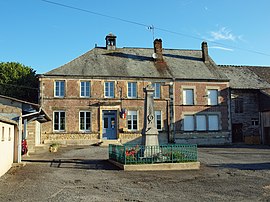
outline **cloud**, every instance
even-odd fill
[[[242,36],[238,36],[232,33],[233,32],[226,27],[222,27],[217,31],[212,31],[210,32],[211,38],[208,40],[213,41],[218,41],[223,40],[232,41],[241,40]]]
[[[218,49],[228,51],[235,51],[232,49],[219,46],[212,46],[208,48],[211,49]]]

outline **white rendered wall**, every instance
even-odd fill
[[[0,176],[4,175],[11,167],[13,162],[14,150],[14,125],[8,124],[1,122],[0,123]]]

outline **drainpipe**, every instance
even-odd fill
[[[17,163],[21,163],[21,152],[22,136],[22,115],[20,115],[18,122],[19,131],[18,134],[19,132],[18,136],[18,140],[17,149],[18,149],[17,154]]]
[[[175,143],[175,126],[174,122],[175,118],[174,115],[175,117],[174,110],[175,112],[174,107],[174,78],[173,81],[170,82],[169,87],[169,96],[170,100],[169,102],[170,110],[169,108],[170,114],[170,130],[169,143]]]
[[[167,120],[166,118],[167,122],[166,120],[167,129],[167,133],[168,143],[170,139],[170,129],[169,116],[170,118],[169,114],[170,102],[169,104],[170,99],[168,98],[164,99],[166,100],[166,114]]]
[[[166,114],[167,118],[168,134],[168,142],[171,143],[175,143],[175,126],[174,122],[175,118],[174,109],[174,79],[168,84],[164,84],[161,86],[168,86],[169,88],[169,98],[166,98]]]
[[[24,119],[24,128],[23,135],[24,139],[27,139],[27,133],[28,135],[27,130],[27,126],[28,122],[27,119]],[[34,112],[29,114],[22,115],[22,118],[25,118],[29,116],[40,114],[41,110],[41,107],[40,107],[38,112]]]
[[[259,127],[260,125],[259,129],[260,139],[260,144],[265,144],[264,139],[264,132],[263,125],[264,125],[262,117],[262,113],[260,111],[259,113]]]
[[[232,100],[231,97],[232,93],[231,95],[231,88],[230,90],[229,86],[227,86],[228,90],[228,102],[227,100],[228,104],[228,122],[229,138],[229,143],[232,144],[232,138],[233,140],[232,133],[232,114],[231,109],[232,111],[231,104]]]

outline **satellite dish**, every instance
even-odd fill
[[[157,54],[155,53],[153,53],[152,56],[154,59],[157,59]]]

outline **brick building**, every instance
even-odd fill
[[[89,144],[101,141],[140,143],[144,120],[144,96],[143,88],[150,84],[154,85],[155,89],[154,96],[155,124],[159,131],[159,137],[160,143],[174,142],[178,143],[223,144],[231,142],[229,107],[229,80],[225,75],[217,70],[217,66],[209,56],[206,42],[202,42],[202,49],[196,50],[163,49],[161,39],[154,40],[154,48],[117,48],[116,43],[116,36],[110,33],[106,38],[106,47],[96,47],[68,63],[39,76],[40,86],[40,104],[54,121],[42,124],[42,143],[60,142],[66,144]]]
[[[270,67],[248,66],[219,66],[219,70],[227,76],[230,80],[231,108],[232,134],[232,142],[237,143],[241,142],[249,144],[270,144]]]

